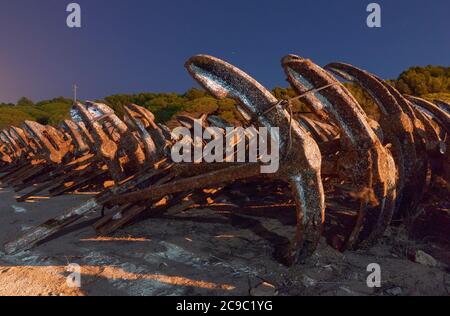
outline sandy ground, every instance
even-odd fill
[[[144,220],[127,227],[108,238],[98,238],[90,225],[95,218],[88,218],[34,249],[9,257],[0,252],[0,295],[220,295],[378,295],[450,295],[450,276],[445,263],[431,261],[431,266],[410,261],[407,254],[414,244],[404,238],[400,231],[391,229],[378,246],[366,251],[339,253],[322,242],[319,251],[303,265],[287,268],[273,259],[274,244],[261,231],[282,225],[276,220],[198,210],[193,210],[174,216],[161,216]],[[4,188],[0,190],[0,245],[12,240],[23,234],[27,229],[61,213],[66,209],[80,204],[90,196],[65,196],[49,199],[37,199],[33,202],[17,203],[11,190]],[[382,288],[369,288],[365,282],[368,276],[367,265],[377,263],[381,268]],[[74,263],[81,267],[81,288],[70,288],[67,282],[68,264]]]

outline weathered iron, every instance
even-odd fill
[[[71,119],[62,121],[58,128],[25,120],[22,128],[10,127],[0,131],[0,181],[19,192],[29,189],[18,197],[18,201],[25,201],[41,191],[53,196],[94,189],[99,192],[89,201],[28,231],[24,236],[5,245],[5,251],[9,254],[28,249],[89,214],[99,213],[103,216],[93,225],[100,235],[110,234],[131,222],[142,213],[181,212],[193,207],[227,207],[232,211],[241,208],[231,203],[218,203],[214,201],[218,194],[236,198],[236,187],[246,202],[255,200],[249,183],[259,183],[266,196],[274,192],[273,200],[292,206],[296,209],[296,232],[291,240],[275,247],[277,259],[289,266],[313,254],[322,233],[340,235],[337,239],[328,239],[334,247],[341,249],[369,246],[378,240],[395,216],[410,225],[419,214],[419,206],[432,182],[439,176],[450,179],[450,156],[449,151],[450,105],[442,101],[431,102],[401,94],[393,87],[375,75],[348,64],[332,63],[322,68],[310,61],[294,55],[288,55],[281,61],[289,82],[313,113],[294,115],[292,108],[293,100],[278,100],[252,77],[230,64],[211,56],[200,55],[190,58],[185,66],[191,76],[216,98],[232,98],[247,127],[277,127],[278,131],[269,129],[269,136],[280,144],[280,168],[275,174],[261,174],[262,163],[174,163],[169,153],[176,140],[167,126],[155,123],[155,116],[145,108],[134,104],[125,105],[123,120],[106,104],[88,101],[84,104],[75,102],[71,110]],[[198,118],[183,115],[176,118],[179,124],[193,132],[196,124],[211,134],[213,139],[223,135],[232,125],[219,117],[203,115]],[[368,116],[352,94],[332,74],[356,83],[372,96],[381,113],[378,123]],[[330,217],[339,220],[340,211],[355,214],[351,227],[344,232],[331,229],[324,232],[325,220]],[[235,154],[239,145],[249,146],[247,139],[238,137],[232,143]]]
[[[276,179],[281,179],[290,184],[297,206],[297,228],[296,235],[290,244],[285,246],[280,255],[286,264],[292,264],[302,257],[310,254],[314,251],[321,235],[321,229],[324,218],[324,194],[320,175],[321,159],[319,147],[313,139],[296,121],[292,119],[286,109],[279,105],[277,100],[270,92],[248,75],[239,69],[223,61],[211,56],[201,55],[192,58],[186,63],[186,67],[192,77],[217,98],[232,98],[239,102],[238,109],[248,117],[252,118],[257,125],[268,128],[279,127],[279,134],[270,133],[270,137],[278,138],[284,159],[278,172],[270,177]],[[154,200],[170,194],[196,189],[226,184],[238,180],[260,175],[260,164],[245,164],[240,166],[227,167],[190,178],[173,181],[166,185],[154,186],[144,190],[110,198],[109,203],[118,204],[137,202],[147,199]],[[288,145],[291,140],[295,145],[288,152]],[[269,108],[274,110],[263,114]]]
[[[382,144],[368,123],[367,116],[362,113],[362,109],[355,99],[349,96],[350,92],[326,71],[309,60],[293,55],[289,55],[282,59],[282,65],[286,73],[289,82],[296,91],[301,94],[316,88],[329,85],[328,89],[305,96],[304,101],[320,116],[327,117],[341,129],[341,153],[340,164],[343,168],[340,175],[343,179],[347,178],[353,183],[352,191],[357,193],[360,198],[360,207],[354,229],[347,239],[345,247],[351,248],[362,242],[371,242],[380,237],[391,221],[396,201],[396,168],[391,154]]]
[[[383,131],[384,145],[391,144],[391,151],[395,161],[397,169],[397,201],[396,212],[403,208],[410,208],[412,205],[402,205],[402,198],[404,193],[411,194],[416,188],[414,181],[417,177],[416,170],[417,163],[416,154],[416,149],[413,130],[414,128],[410,117],[405,113],[400,105],[395,98],[381,81],[373,75],[348,64],[338,63],[326,65],[325,69],[329,70],[343,78],[357,83],[370,94],[378,106],[381,114],[380,124]]]

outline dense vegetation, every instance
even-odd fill
[[[134,103],[145,107],[154,113],[158,121],[166,123],[170,126],[175,115],[185,113],[196,116],[203,113],[210,114],[216,114],[232,123],[238,123],[240,119],[232,100],[217,100],[201,90],[194,88],[183,94],[169,93],[157,93],[123,94],[109,96],[102,100],[98,100],[109,104],[117,113],[122,114],[124,105]],[[450,101],[450,67],[429,66],[425,67],[413,67],[402,73],[397,80],[388,81],[403,93],[422,97],[429,100],[440,99]],[[55,125],[63,119],[68,117],[72,101],[62,97],[35,103],[24,97],[15,104],[8,104],[0,103],[0,128],[10,125],[19,125],[25,120],[34,120],[44,124],[50,124]],[[377,117],[378,111],[371,97],[360,88],[352,84],[345,84],[369,115]],[[273,92],[278,99],[286,99],[294,97],[295,93],[292,89],[276,87]],[[308,112],[306,106],[300,102],[296,102],[294,108],[295,112]]]
[[[33,120],[43,124],[57,125],[58,123],[69,115],[69,111],[72,104],[71,100],[60,97],[55,99],[42,101],[35,104],[30,100],[26,98],[21,98],[16,105],[12,104],[0,104],[0,128],[10,125],[19,125],[26,120]]]

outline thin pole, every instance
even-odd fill
[[[78,102],[77,101],[77,89],[78,87],[75,83],[73,86],[74,99],[74,103]]]

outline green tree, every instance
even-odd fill
[[[19,99],[17,103],[17,106],[32,106],[34,105],[33,101],[32,101],[26,97],[23,97]]]
[[[207,96],[208,94],[204,91],[195,88],[191,88],[193,89],[188,90],[184,95],[185,98],[189,100],[193,100]]]
[[[434,66],[427,66],[425,67],[413,67],[403,72],[396,81],[395,86],[401,93],[419,96],[434,93],[450,93],[450,67]]]

